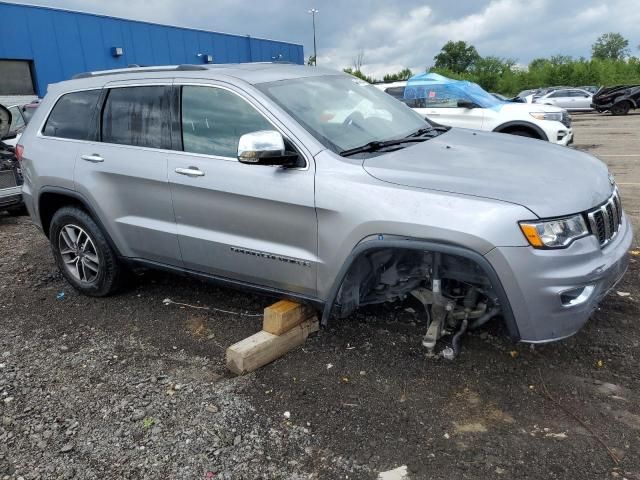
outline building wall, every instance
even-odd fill
[[[304,60],[302,45],[256,38],[168,26],[96,15],[0,2],[0,14],[2,33],[0,40],[0,59],[31,60],[36,92],[40,96],[45,95],[48,84],[68,79],[75,74],[82,72],[126,67],[132,63],[143,66],[205,63],[198,54],[213,55],[213,63],[229,63],[282,60],[302,64]],[[111,52],[112,47],[122,47],[124,52],[122,56],[114,57]]]

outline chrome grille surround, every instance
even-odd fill
[[[587,216],[591,232],[595,235],[599,242],[601,249],[614,239],[618,232],[622,223],[622,216],[623,212],[618,190],[616,187],[613,194],[605,203],[600,206],[588,211]]]

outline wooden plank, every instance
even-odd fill
[[[288,300],[281,300],[264,309],[263,330],[275,335],[281,335],[314,315],[314,311],[310,306],[298,303]]]
[[[261,331],[229,347],[226,352],[227,366],[231,371],[239,375],[251,372],[275,360],[291,350],[303,344],[309,334],[318,330],[318,320],[314,317],[303,322],[281,335],[275,335],[265,331]]]

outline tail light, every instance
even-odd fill
[[[15,155],[18,161],[21,163],[23,157],[24,151],[24,146],[20,144],[17,144],[15,148]]]

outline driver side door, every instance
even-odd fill
[[[173,146],[178,150],[169,156],[168,174],[177,226],[178,239],[184,265],[187,269],[254,285],[289,291],[309,296],[316,295],[317,249],[317,224],[314,188],[315,165],[312,158],[299,143],[289,140],[289,147],[299,153],[302,163],[300,169],[244,164],[237,160],[238,141],[243,134],[264,130],[277,130],[287,139],[293,138],[265,109],[240,91],[219,84],[192,84],[178,82],[174,87],[181,107],[175,110],[178,117],[174,123],[180,130],[180,145]]]
[[[424,92],[420,94],[420,98],[416,99],[416,111],[437,123],[448,126],[482,130],[485,116],[485,109],[479,107],[473,108],[463,108],[458,106],[459,101],[474,102],[462,94],[454,92],[440,85],[424,86]]]

